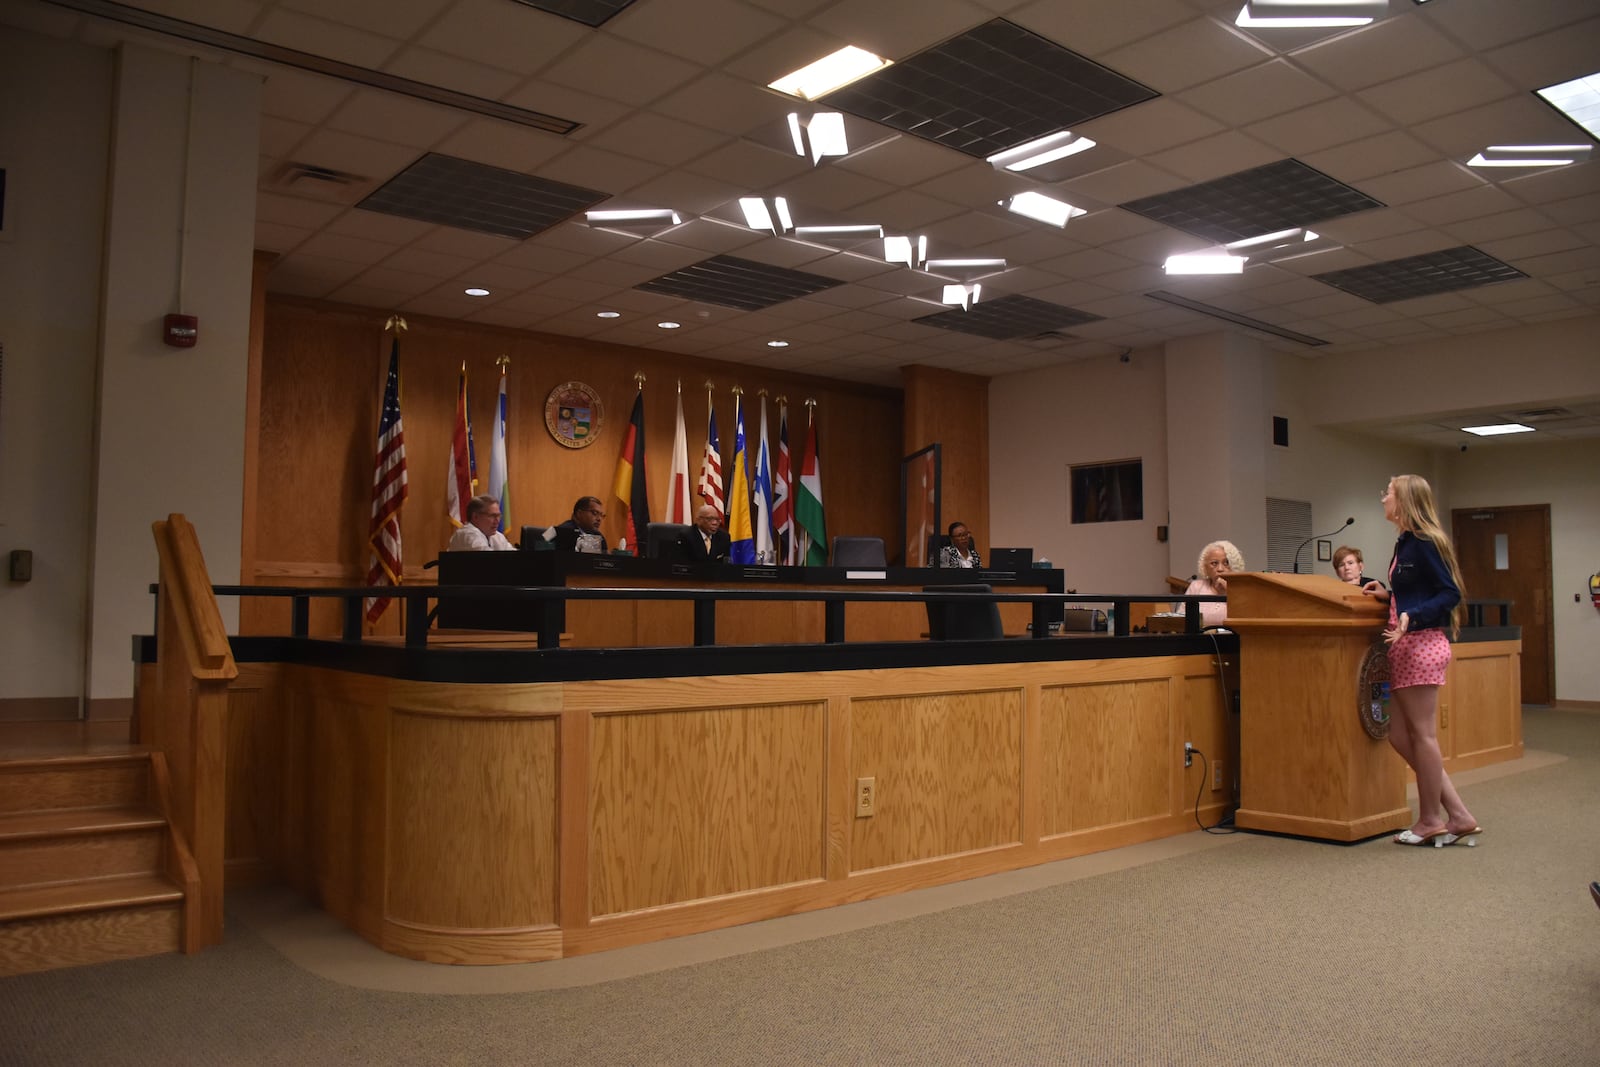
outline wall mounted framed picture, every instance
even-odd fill
[[[1318,539],[1316,543],[1317,559],[1324,562],[1331,561],[1333,547],[1331,541]]]
[[[929,567],[935,563],[929,543],[933,535],[941,533],[941,446],[935,442],[902,459],[902,498],[903,564],[907,567]]]
[[[1142,460],[1136,459],[1116,462],[1070,466],[1071,523],[1077,524],[1139,520],[1143,518],[1142,499]]]

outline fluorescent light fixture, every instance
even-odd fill
[[[1038,192],[1029,191],[1017,194],[1006,200],[997,202],[1010,211],[1047,224],[1064,227],[1069,219],[1086,214],[1086,210]]]
[[[818,112],[809,116],[793,113],[788,114],[788,123],[795,153],[803,157],[809,156],[815,166],[823,156],[846,156],[849,150],[843,115],[836,112]]]
[[[1564,166],[1589,159],[1593,146],[1589,144],[1569,145],[1493,145],[1485,148],[1468,161],[1468,165],[1474,167],[1489,167],[1524,168]]]
[[[1303,228],[1293,228],[1228,243],[1223,246],[1230,251],[1249,249],[1253,251],[1269,250],[1292,247],[1305,242],[1316,240],[1319,235]]]
[[[768,347],[778,348],[789,347],[789,342],[782,340],[771,340],[766,343]]]
[[[1224,253],[1195,253],[1169,256],[1164,263],[1164,272],[1170,275],[1220,275],[1241,273],[1248,257],[1235,256]]]
[[[1368,25],[1387,11],[1387,0],[1248,0],[1235,19],[1235,25],[1246,28],[1342,28]]]
[[[594,210],[585,212],[585,220],[588,226],[636,238],[652,237],[682,223],[683,219],[675,210],[657,208],[633,208]]]
[[[743,197],[738,202],[748,226],[756,230],[768,230],[775,236],[781,236],[794,229],[786,199],[782,197],[763,198],[759,197]]]
[[[807,100],[815,100],[826,94],[888,66],[891,62],[855,46],[847,46],[769,84],[769,88]]]
[[[1592,136],[1600,138],[1600,71],[1576,79],[1537,90],[1538,95],[1576,123]]]
[[[930,273],[964,283],[970,283],[1001,272],[1007,268],[1007,261],[1002,258],[950,258],[926,260],[922,268]]]
[[[882,239],[884,235],[883,226],[873,224],[851,225],[800,226],[794,230],[794,238],[832,245],[847,245],[872,240]]]
[[[666,330],[671,330],[680,328],[680,323],[673,321],[662,321],[657,324],[659,328]]]
[[[943,287],[942,304],[959,306],[964,310],[970,310],[971,305],[979,301],[981,293],[981,284],[950,284]]]
[[[465,295],[473,297],[484,297],[490,295],[490,290],[480,287],[469,287],[464,290]]]
[[[884,258],[887,263],[901,263],[914,270],[926,261],[927,251],[927,236],[885,236],[884,241]]]
[[[1518,423],[1503,423],[1486,425],[1461,427],[1463,431],[1481,437],[1533,432],[1534,428]]]
[[[620,313],[615,311],[601,311],[596,313],[597,317],[604,319],[615,319],[620,317]]]
[[[1023,172],[1095,147],[1096,142],[1091,139],[1063,130],[987,157],[986,161],[996,168],[1019,172]]]

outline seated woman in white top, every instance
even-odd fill
[[[941,548],[939,563],[940,568],[973,569],[981,568],[982,564],[980,556],[973,544],[973,537],[968,527],[963,522],[952,522],[948,528],[948,544]]]
[[[516,549],[498,529],[503,513],[498,499],[486,494],[473,497],[467,504],[467,522],[453,533],[445,551],[511,551]]]
[[[1225,575],[1233,572],[1246,570],[1242,555],[1230,541],[1213,541],[1204,547],[1197,562],[1198,575],[1185,590],[1185,596],[1204,595],[1226,595],[1227,583]],[[1204,603],[1199,605],[1204,626],[1220,626],[1226,622],[1227,608],[1226,603]],[[1185,604],[1174,604],[1174,611],[1185,611]]]

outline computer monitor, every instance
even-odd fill
[[[1033,550],[1030,546],[1022,548],[992,548],[986,564],[986,569],[1012,572],[1029,570],[1032,566]]]

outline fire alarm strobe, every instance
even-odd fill
[[[166,344],[177,347],[194,347],[197,341],[198,321],[196,316],[177,314],[167,314],[164,320],[163,339]]]

